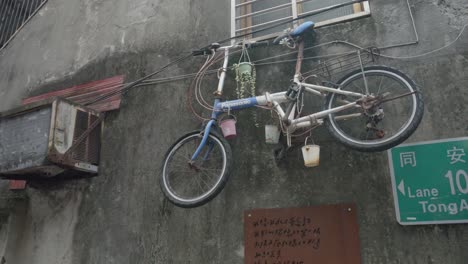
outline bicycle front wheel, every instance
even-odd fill
[[[192,156],[202,140],[203,132],[199,131],[195,131],[185,135],[173,144],[166,154],[164,161],[160,180],[163,193],[172,203],[182,207],[194,207],[202,205],[214,198],[224,187],[228,179],[228,175],[231,165],[232,155],[230,147],[224,138],[211,132],[202,151],[198,156],[196,160],[191,161]]]
[[[416,129],[422,119],[424,106],[422,96],[414,81],[398,70],[385,66],[370,66],[360,70],[354,71],[343,77],[338,83],[340,90],[356,92],[366,95],[370,98],[378,98],[379,102],[365,106],[359,106],[329,115],[326,121],[326,125],[330,132],[338,141],[351,148],[364,152],[383,151],[399,144],[408,138]],[[331,92],[326,99],[325,108],[330,109],[356,101],[355,97],[341,95]]]

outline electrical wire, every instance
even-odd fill
[[[158,79],[148,80],[148,79],[161,72],[173,65],[192,56],[191,52],[190,54],[180,57],[164,66],[158,70],[135,81],[120,85],[118,90],[113,91],[97,97],[84,105],[88,105],[94,104],[120,94],[124,94],[134,87],[153,84],[165,81],[179,80],[195,76],[195,80],[196,98],[199,103],[206,108],[212,110],[212,107],[204,99],[201,90],[201,81],[205,75],[217,72],[217,70],[212,70],[208,71],[208,68],[213,65],[221,59],[214,60],[214,55],[212,58],[212,63],[202,68],[199,72],[195,73],[170,77]],[[411,56],[393,56],[382,54],[374,54],[380,57],[392,59],[412,59],[427,56],[440,51],[449,47],[456,43],[462,36],[468,24],[466,24],[455,39],[448,44],[434,50],[420,54]],[[273,25],[273,26],[223,40],[218,43],[220,43],[239,38],[255,33],[270,29],[300,19],[316,14],[318,13],[313,13]],[[258,66],[267,65],[297,61],[295,60],[287,60],[265,63],[257,63],[297,53],[296,51],[270,57],[255,61],[253,62]],[[326,46],[333,44],[342,44],[353,47],[360,50],[366,50],[366,49],[356,44],[347,41],[337,40],[306,48],[305,50]],[[346,55],[353,52],[344,52],[346,53],[331,54],[304,58],[304,60]],[[328,9],[324,10],[318,10],[319,13],[328,11],[334,8],[337,8],[337,4]],[[363,2],[361,1],[355,1],[341,4],[342,7],[351,3]],[[416,31],[416,37],[418,41],[419,37]],[[412,16],[413,25],[415,29],[413,16]],[[384,49],[390,47],[381,47]],[[231,55],[235,53],[234,51]]]
[[[454,40],[448,44],[442,47],[435,49],[431,51],[416,55],[410,56],[393,56],[382,54],[373,54],[376,56],[392,59],[408,59],[417,58],[429,55],[447,48],[451,46],[457,42],[461,37],[468,26],[468,25],[464,25],[458,36]],[[188,74],[168,77],[148,80],[142,83],[137,85],[138,86],[152,85],[164,82],[173,81],[194,77],[197,73]],[[269,57],[254,61],[253,62],[257,66],[261,66],[274,64],[278,64],[290,62],[295,62],[297,59],[283,60],[278,61],[263,63],[258,63],[261,62],[266,61],[289,55],[297,53],[297,51],[289,52],[282,54]],[[327,46],[333,44],[342,44],[346,45],[351,46],[360,50],[364,50],[366,49],[356,44],[345,41],[338,40],[321,44],[311,47],[305,48],[305,50],[316,48],[323,46]],[[303,60],[319,59],[324,58],[339,56],[354,53],[354,51],[340,53],[328,54],[317,56],[304,57]],[[219,70],[208,70],[203,74],[214,74]],[[228,69],[232,69],[232,67],[228,67]]]
[[[139,79],[124,86],[120,89],[97,97],[93,100],[86,103],[85,106],[88,105],[94,104],[98,102],[106,99],[118,94],[124,94],[130,90],[130,89],[148,79],[155,75],[160,73],[169,67],[175,64],[192,56],[191,51],[188,55],[179,57],[175,60],[174,60],[162,67],[158,70]]]

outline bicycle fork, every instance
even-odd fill
[[[205,146],[207,142],[211,129],[215,122],[213,119],[209,121],[204,130],[204,132],[202,140],[200,144],[191,158],[190,163],[193,163],[200,153]],[[213,147],[214,146],[210,146],[209,150],[205,154],[203,158],[203,160],[207,160],[209,155],[210,154]]]

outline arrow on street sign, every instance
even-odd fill
[[[405,193],[404,183],[404,180],[401,180],[400,184],[398,185],[398,189],[403,195],[407,195]]]

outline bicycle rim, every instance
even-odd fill
[[[366,94],[364,78],[365,77],[370,95],[376,96],[387,94],[385,98],[397,98],[381,104],[380,109],[374,109],[368,112],[359,107],[353,108],[334,114],[329,115],[329,120],[331,125],[339,137],[351,143],[366,146],[371,146],[390,143],[398,140],[401,135],[407,131],[415,118],[417,110],[418,101],[416,88],[404,77],[394,72],[381,69],[364,70],[364,76],[361,71],[351,75],[343,80],[340,85],[340,89],[350,91]],[[328,109],[341,105],[338,100],[355,101],[355,99],[335,94],[332,94],[328,104]],[[353,117],[346,119],[339,119],[354,114],[362,114],[358,117]]]
[[[227,164],[227,156],[225,147],[217,137],[211,134],[209,136],[205,147],[194,162],[190,164],[191,157],[201,142],[202,136],[199,132],[185,137],[175,144],[166,157],[163,169],[163,187],[172,200],[180,204],[196,204],[211,198],[223,184],[223,177],[225,176]]]

